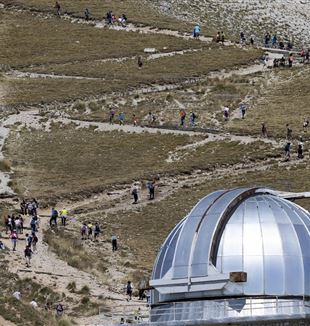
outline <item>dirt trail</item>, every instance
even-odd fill
[[[17,325],[7,320],[5,320],[0,314],[0,326],[15,326]]]

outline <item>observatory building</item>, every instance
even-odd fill
[[[239,188],[237,189],[216,191],[201,199],[188,215],[174,228],[163,244],[154,266],[151,283],[152,289],[150,322],[156,325],[278,325],[310,325],[310,213],[287,198],[291,196],[281,196],[276,192],[268,189],[252,188]]]

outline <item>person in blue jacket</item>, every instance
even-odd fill
[[[196,24],[193,31],[193,37],[196,39],[198,39],[200,35],[201,31],[200,25],[198,24]]]

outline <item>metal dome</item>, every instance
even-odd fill
[[[303,297],[310,296],[310,213],[292,202],[280,197],[273,191],[267,189],[249,188],[251,189],[240,188],[232,190],[213,192],[199,201],[189,214],[177,225],[167,238],[161,249],[154,266],[151,284],[155,289],[153,296],[153,304],[164,302],[192,299],[236,297]],[[241,283],[231,282],[231,272],[243,272],[247,274],[247,280]]]

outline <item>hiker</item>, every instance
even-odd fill
[[[86,236],[87,226],[85,222],[82,224],[80,231],[81,229],[81,239],[84,240],[86,239]]]
[[[64,308],[62,304],[60,303],[58,303],[56,307],[56,314],[58,317],[62,316],[64,312]]]
[[[280,62],[279,66],[281,67],[285,67],[285,59],[283,55],[282,57],[279,62]]]
[[[57,225],[58,211],[54,208],[52,208],[51,212],[51,216],[49,224],[50,224],[50,226],[51,228],[53,223],[57,228]]]
[[[138,183],[135,182],[133,185],[131,193],[133,196],[134,200],[133,204],[137,204],[139,198],[138,197],[139,188],[138,187]]]
[[[87,22],[90,18],[90,12],[88,8],[86,8],[84,12],[85,19]]]
[[[99,236],[101,232],[101,230],[98,222],[96,222],[94,228],[94,240],[96,241]]]
[[[253,34],[250,38],[250,42],[251,46],[254,46],[254,38]]]
[[[125,116],[124,112],[120,112],[118,117],[119,123],[119,125],[124,125],[125,120]]]
[[[30,303],[30,305],[33,307],[31,308],[37,309],[38,307],[38,306],[37,302],[33,299]]]
[[[36,232],[37,230],[37,219],[34,217],[32,217],[30,224],[31,230],[32,232]]]
[[[132,119],[133,125],[136,126],[138,125],[138,120],[135,114],[133,114]]]
[[[185,110],[181,109],[179,114],[180,116],[180,126],[184,127],[185,123],[186,114]]]
[[[262,123],[261,129],[261,133],[262,137],[266,138],[267,136],[267,129],[265,123]]]
[[[291,68],[293,66],[293,62],[294,58],[293,57],[293,53],[290,53],[288,60],[289,67]]]
[[[127,299],[127,301],[132,300],[132,296],[133,288],[131,281],[128,281],[126,287],[126,295],[130,296],[129,297],[129,299]]]
[[[126,27],[127,23],[127,18],[125,14],[124,13],[121,17],[120,16],[118,20],[120,27],[121,25],[124,29]]]
[[[268,49],[269,45],[269,44],[271,37],[269,32],[268,31],[265,35],[264,39],[265,43],[264,41],[265,45],[265,47],[267,47]]]
[[[245,103],[240,103],[240,107],[239,105],[241,113],[241,118],[244,119],[245,117],[246,110],[247,108]]]
[[[27,233],[26,232],[25,239],[26,244],[24,245],[29,246],[31,247],[33,239],[32,234],[30,235]]]
[[[230,111],[229,107],[224,107],[223,113],[224,117],[224,120],[227,121],[229,120],[229,111]]]
[[[34,231],[32,234],[32,248],[33,252],[36,252],[37,250],[38,237],[36,235]]]
[[[151,200],[155,199],[155,183],[154,181],[150,181],[147,183],[147,187],[149,191],[149,200]]]
[[[190,113],[189,119],[189,123],[191,127],[194,127],[195,125],[195,121],[197,117],[195,113],[192,111]]]
[[[244,32],[240,32],[240,43],[241,45],[245,44],[246,40]]]
[[[285,154],[285,158],[287,162],[290,158],[291,143],[289,142],[288,141],[284,148]]]
[[[87,226],[87,230],[88,232],[87,237],[88,239],[92,239],[93,230],[93,226],[91,222],[88,222]]]
[[[25,250],[24,251],[25,259],[26,263],[26,267],[30,267],[32,253],[33,253],[30,246],[26,246]]]
[[[220,39],[222,43],[223,45],[225,41],[225,37],[226,37],[223,31],[221,31],[220,38]]]
[[[61,11],[61,7],[58,1],[57,0],[54,7],[56,11],[56,15],[59,17],[60,17]]]
[[[21,203],[20,204],[20,212],[22,215],[26,215],[26,203],[24,199],[23,199]]]
[[[287,133],[286,138],[288,140],[292,140],[292,130],[289,125],[289,124],[286,125],[287,129]]]
[[[307,132],[307,129],[309,125],[309,120],[306,118],[305,117],[303,124],[303,128],[304,132]]]
[[[272,38],[272,48],[276,48],[277,42],[277,37],[275,33]]]
[[[19,215],[15,220],[15,225],[17,232],[17,233],[22,234],[22,228],[21,224],[22,226],[21,218]]]
[[[138,61],[137,62],[139,70],[140,69],[142,68],[143,64],[142,57],[140,56],[138,56]]]
[[[111,239],[112,249],[113,253],[115,250],[116,252],[118,248],[117,245],[117,237],[116,235],[112,235]]]
[[[197,23],[194,28],[193,33],[194,40],[195,39],[199,39],[199,38],[201,31],[200,25],[201,24]]]
[[[2,241],[0,239],[0,250],[5,250],[5,247]]]
[[[303,151],[303,146],[302,144],[298,144],[297,154],[297,158],[299,159],[303,159],[304,158]]]
[[[112,23],[112,11],[110,11],[112,10],[108,11],[106,16],[107,22],[108,25],[112,25],[113,21]]]
[[[11,232],[10,237],[12,244],[12,250],[15,251],[16,251],[17,240],[18,238],[17,233],[15,229],[14,228]]]
[[[216,44],[217,43],[219,43],[221,39],[221,33],[218,31],[215,37]]]
[[[109,123],[112,124],[114,123],[115,110],[112,108],[110,108],[109,115]]]
[[[281,39],[279,42],[279,47],[282,51],[284,48],[284,43]]]
[[[64,210],[63,208],[60,212],[60,216],[62,224],[62,226],[66,226],[66,223],[68,214],[68,210],[64,208]]]
[[[16,290],[12,295],[15,299],[20,300],[21,300],[21,292],[18,290]]]

